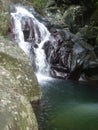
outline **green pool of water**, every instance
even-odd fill
[[[40,84],[43,94],[40,106],[37,111],[37,116],[39,124],[39,129],[42,130],[98,130],[98,89],[97,85],[93,84],[83,83],[76,82],[72,82],[60,80],[52,80],[48,81],[42,81]]]

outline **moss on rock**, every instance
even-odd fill
[[[8,40],[4,40],[1,36],[0,38],[0,129],[3,130],[38,130],[38,125],[32,108],[30,104],[30,101],[40,99],[41,93],[40,89],[38,86],[38,84],[30,62],[28,59],[28,58],[17,45],[15,45],[9,41]]]

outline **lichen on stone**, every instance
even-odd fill
[[[38,130],[38,126],[34,112],[32,107],[31,106],[30,101],[32,101],[37,98],[38,99],[40,98],[41,94],[40,89],[38,86],[37,80],[30,62],[28,58],[20,48],[16,45],[7,40],[4,40],[1,36],[0,39],[0,129],[5,130],[28,130],[26,129],[33,130]]]

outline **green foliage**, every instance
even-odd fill
[[[96,3],[96,6],[98,6],[98,0]]]
[[[32,8],[33,6],[34,8],[38,13],[43,14],[44,11],[43,11],[46,5],[48,0],[25,0],[24,5],[27,5]],[[22,1],[22,3],[23,3],[23,2]]]
[[[0,1],[0,35],[6,36],[8,27],[8,18],[9,16],[7,10],[6,12],[6,7],[5,9],[1,0]]]
[[[45,7],[47,3],[48,0],[34,0],[33,5],[35,9],[37,9],[38,12],[42,11]]]
[[[6,12],[2,12],[1,14],[0,12],[0,35],[6,35],[8,26],[8,14]]]

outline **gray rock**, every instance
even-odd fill
[[[70,30],[74,32],[78,30],[78,28],[83,26],[84,24],[84,16],[85,8],[82,6],[77,5],[73,5],[71,6],[65,10],[64,15],[63,13],[62,21],[66,24],[67,24]]]
[[[40,99],[41,94],[40,89],[38,86],[38,84],[30,62],[28,59],[28,58],[17,45],[12,44],[10,41],[6,40],[4,40],[1,36],[0,38],[0,130],[38,130],[38,126],[34,112],[31,106],[30,101],[32,101]]]

